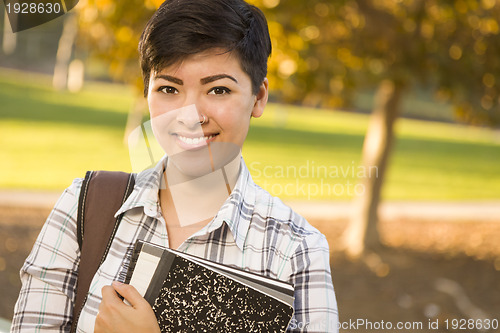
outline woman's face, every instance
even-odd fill
[[[148,102],[154,134],[161,146],[178,169],[188,175],[199,176],[219,168],[235,158],[240,151],[249,129],[250,117],[260,117],[268,98],[268,84],[266,79],[262,84],[257,95],[253,95],[250,77],[242,70],[239,59],[231,53],[225,53],[218,48],[187,57],[181,62],[165,68],[158,72],[151,72],[148,96]]]

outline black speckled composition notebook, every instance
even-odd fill
[[[278,280],[244,271],[240,269],[220,264],[143,241],[137,241],[127,275],[126,282],[134,286],[152,306],[162,332],[285,332],[293,314],[294,288],[291,284]]]

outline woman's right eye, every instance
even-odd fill
[[[166,94],[177,94],[178,92],[179,91],[175,88],[171,86],[163,86],[161,87],[157,90]]]

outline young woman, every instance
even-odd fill
[[[133,287],[122,283],[129,263],[132,249],[137,240],[144,240],[253,272],[293,283],[295,287],[294,315],[288,331],[329,332],[337,331],[338,313],[329,265],[329,249],[325,237],[302,217],[253,182],[241,154],[251,117],[261,117],[268,98],[267,61],[272,49],[266,21],[261,11],[241,0],[166,0],[146,25],[139,46],[141,65],[154,135],[167,154],[155,167],[137,174],[134,191],[116,214],[124,214],[107,257],[93,278],[88,297],[77,323],[77,332],[160,332],[152,309]],[[62,195],[46,222],[30,254],[21,270],[22,288],[15,309],[12,331],[68,331],[73,321],[72,314],[80,255],[76,234],[76,214],[82,179],[77,179]],[[131,305],[124,303],[118,294],[124,297]]]

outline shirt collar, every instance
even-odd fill
[[[256,201],[256,185],[253,181],[243,158],[241,159],[239,176],[235,186],[230,195],[226,200],[212,221],[204,228],[194,235],[209,233],[221,227],[222,223],[226,223],[230,230],[237,246],[242,250],[244,245]],[[136,181],[133,192],[116,213],[115,217],[131,209],[143,207],[145,215],[155,218],[159,218],[161,212],[158,195],[161,182],[161,178],[168,158],[164,157],[155,167],[141,172],[136,177]]]
[[[141,172],[136,175],[134,189],[128,198],[116,213],[115,217],[129,210],[139,207],[144,207],[144,213],[150,217],[157,218],[160,213],[160,210],[158,194],[162,176],[166,161],[166,157],[159,161],[154,168],[147,169]]]
[[[240,172],[235,186],[230,195],[226,200],[213,220],[207,227],[206,232],[211,232],[221,226],[223,222],[226,223],[230,230],[237,245],[242,251],[248,231],[255,206],[256,198],[256,189],[248,169],[242,157],[240,165]]]

